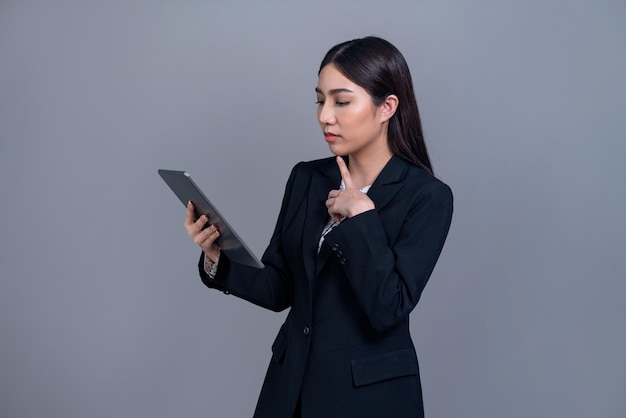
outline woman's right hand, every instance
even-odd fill
[[[184,225],[189,236],[193,239],[194,243],[198,245],[211,260],[212,261],[216,261],[221,249],[214,241],[220,236],[220,234],[215,225],[211,225],[206,228],[204,228],[209,220],[207,216],[203,215],[196,220],[195,221],[194,206],[190,201],[187,206],[187,211]]]

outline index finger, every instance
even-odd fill
[[[194,223],[195,221],[194,205],[190,200],[187,205],[187,208],[185,221],[185,225],[188,226]]]
[[[341,175],[341,176],[344,181],[344,182],[346,189],[350,188],[354,188],[354,185],[352,181],[350,173],[345,163],[345,162],[341,156],[337,156],[336,159]]]

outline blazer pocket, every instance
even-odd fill
[[[418,366],[417,357],[414,350],[410,348],[389,352],[371,357],[351,360],[351,366],[354,385],[358,387],[394,378],[418,374]]]
[[[271,348],[272,350],[272,361],[280,363],[283,359],[286,350],[287,344],[287,338],[283,327],[282,326]]]

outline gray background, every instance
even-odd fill
[[[411,68],[435,171],[455,192],[456,213],[446,247],[412,319],[412,330],[420,358],[427,417],[626,417],[626,256],[626,171],[623,160],[626,155],[626,2],[617,1],[472,1],[338,2],[270,1],[260,2],[160,1],[0,1],[0,415],[4,417],[250,417],[270,355],[270,344],[284,316],[204,288],[196,274],[198,251],[183,231],[184,209],[157,175],[157,168],[188,169],[259,256],[269,240],[289,171],[296,162],[330,155],[315,120],[316,69],[327,48],[341,41],[374,33],[390,40],[404,53]]]

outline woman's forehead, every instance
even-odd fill
[[[319,74],[317,87],[315,88],[316,92],[323,94],[356,93],[363,91],[363,89],[340,72],[333,64],[329,64],[322,69]]]

